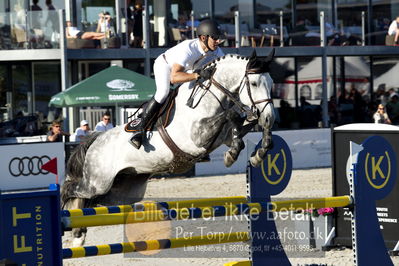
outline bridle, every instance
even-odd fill
[[[248,95],[251,102],[251,106],[248,110],[247,106],[242,103],[238,100],[238,96],[228,90],[222,85],[212,76],[207,86],[202,86],[202,84],[199,84],[200,87],[206,90],[201,97],[201,99],[208,90],[215,98],[216,98],[223,110],[226,110],[223,105],[219,98],[211,91],[209,89],[212,84],[217,88],[233,102],[235,106],[239,108],[241,112],[245,113],[247,121],[252,121],[257,120],[259,116],[264,110],[269,103],[272,103],[272,99],[268,98],[255,101],[253,99],[250,87],[248,74],[258,74],[262,73],[260,69],[247,69],[237,88],[234,90],[238,90],[242,87],[243,83],[247,90]],[[267,103],[260,112],[257,110],[256,105],[265,102]]]

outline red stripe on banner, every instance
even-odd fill
[[[57,157],[54,158],[42,166],[41,168],[52,173],[57,175],[58,174],[57,167]]]

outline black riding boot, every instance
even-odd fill
[[[141,115],[141,120],[139,125],[137,131],[132,134],[134,134],[132,138],[130,139],[129,143],[133,145],[137,150],[141,147],[142,141],[145,136],[146,131],[149,126],[150,126],[152,121],[155,117],[160,109],[162,105],[162,104],[158,103],[154,98],[151,98],[147,105],[144,109]]]

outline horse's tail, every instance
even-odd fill
[[[69,159],[67,163],[66,174],[66,179],[62,186],[61,191],[61,207],[63,208],[68,201],[72,198],[76,198],[79,197],[75,194],[76,188],[82,178],[83,174],[83,168],[87,151],[91,145],[103,132],[95,132],[87,137],[84,142],[75,148]]]

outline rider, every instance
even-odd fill
[[[200,23],[197,29],[198,38],[190,40],[186,40],[167,50],[156,59],[153,67],[155,76],[156,87],[157,89],[155,94],[144,109],[141,115],[141,120],[138,126],[133,126],[134,120],[126,126],[126,131],[133,132],[133,136],[129,141],[135,148],[139,149],[147,129],[157,114],[168,95],[170,90],[170,83],[182,83],[200,79],[203,81],[210,79],[212,74],[212,69],[200,69],[193,72],[185,72],[194,69],[195,64],[206,57],[219,57],[225,55],[218,46],[221,42],[220,40],[221,32],[217,23],[213,20],[205,20]]]

